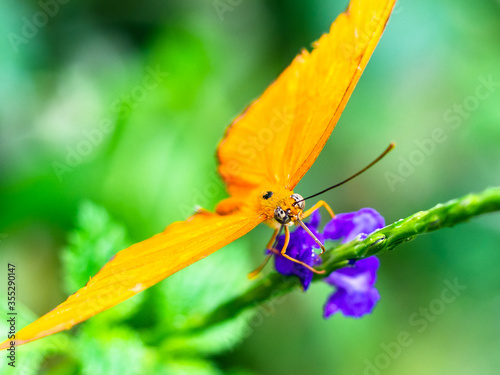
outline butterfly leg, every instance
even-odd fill
[[[302,213],[301,218],[303,219],[306,218],[321,207],[324,207],[333,219],[335,215],[333,211],[329,205],[325,202],[326,201],[321,200],[316,203],[316,204],[306,211]],[[321,251],[318,255],[322,255],[325,251],[325,249],[323,245],[305,225],[301,220],[302,219],[297,219],[299,223],[314,240],[320,247]]]
[[[320,207],[324,207],[330,215],[332,219],[333,218],[336,216],[331,208],[325,201],[321,200],[316,203],[316,204],[306,211],[302,213],[301,218],[302,219],[304,219],[311,215],[314,211],[318,210]]]
[[[286,250],[288,246],[290,238],[290,232],[287,226],[285,226],[285,242],[283,247],[281,251],[281,255],[287,259],[299,264],[303,266],[309,270],[317,274],[322,274],[326,272],[323,269],[322,271],[314,269],[314,268],[305,263],[291,257],[286,254]]]
[[[266,246],[267,251],[268,250],[272,252],[271,253],[267,255],[263,263],[256,269],[248,274],[248,279],[253,279],[257,277],[265,266],[266,266],[272,255],[272,253],[279,254],[279,252],[275,249],[274,248],[274,241],[275,243],[277,237],[280,230],[281,229],[276,229],[273,234],[270,240]]]
[[[322,255],[325,251],[324,245],[322,243],[310,230],[302,221],[301,219],[297,219],[297,221],[300,225],[312,238],[316,243],[320,247],[321,251],[319,255]]]
[[[267,255],[264,261],[261,265],[253,271],[248,274],[247,277],[251,280],[255,279],[261,272],[265,266],[266,266],[272,255],[271,253]]]

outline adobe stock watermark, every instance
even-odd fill
[[[268,126],[262,127],[253,135],[249,136],[238,145],[238,154],[243,158],[251,162],[255,160],[265,149],[269,145],[284,131],[292,124],[294,116],[292,112],[290,112],[286,106],[282,110],[274,109],[273,112],[273,117],[269,122]]]
[[[218,176],[214,174],[210,177],[209,181],[205,182],[202,187],[194,189],[192,199],[193,204],[189,205],[184,203],[179,203],[178,208],[183,218],[190,216],[200,208],[205,207],[211,203],[225,188],[222,181]]]
[[[68,352],[71,344],[69,336],[64,334],[62,334],[57,336],[57,338],[45,339],[43,347],[38,350],[30,351],[29,356],[21,356],[16,367],[16,375],[32,374],[37,373],[43,373],[47,368],[46,359],[59,354]]]
[[[393,8],[391,15],[391,17],[398,15],[402,13],[404,9],[401,1],[396,1],[396,3]]]
[[[481,103],[489,99],[500,86],[500,82],[494,80],[491,74],[486,77],[482,76],[478,77],[479,82],[475,89],[473,94],[466,97],[459,103],[455,103],[443,113],[442,119],[447,123],[447,127],[437,127],[432,130],[428,138],[413,141],[416,147],[406,157],[400,156],[397,173],[386,171],[384,174],[387,184],[391,192],[395,191],[397,185],[403,183],[414,174],[415,170],[425,162],[435,151],[438,145],[444,143],[449,137],[450,133],[461,127],[465,119],[469,118],[473,112],[477,111]]]
[[[85,299],[85,303],[80,303],[76,305],[74,312],[77,318],[71,326],[83,321],[99,313],[108,309],[115,304],[116,296],[126,294],[132,292],[136,294],[146,289],[146,286],[140,283],[134,283],[130,276],[126,274],[126,270],[124,271],[114,273],[106,277],[112,281],[108,281],[113,284],[113,289],[106,290],[98,289],[88,292],[89,294],[85,296],[85,292],[79,292],[81,300]],[[92,288],[95,284],[96,280],[99,280],[99,276],[94,276],[89,281],[85,288]],[[115,255],[111,257],[109,262],[104,265],[100,272],[107,267],[112,267],[110,265],[115,256]]]
[[[438,297],[434,299],[427,305],[419,308],[409,316],[408,321],[409,329],[400,331],[394,339],[387,343],[381,343],[380,346],[381,351],[373,358],[364,360],[364,368],[361,373],[363,375],[379,375],[391,365],[396,360],[402,355],[403,351],[412,345],[416,337],[416,334],[420,334],[426,331],[448,308],[462,293],[468,287],[459,283],[456,277],[452,282],[448,280],[444,280],[444,287]]]
[[[231,150],[227,156],[225,150],[220,152],[219,156],[226,161],[220,169],[220,173],[228,184],[240,181],[245,168],[259,162],[259,157],[263,156],[263,151],[271,145],[279,136],[288,133],[282,133],[288,130],[294,119],[294,114],[286,106],[279,109],[275,107],[272,111],[273,116],[266,126],[258,128],[258,131],[249,133],[245,138],[239,139],[236,148],[238,157],[232,157]],[[247,112],[250,108],[232,122],[235,123],[239,121],[242,116],[247,116]],[[226,137],[231,137],[231,131],[229,131]],[[223,141],[220,147],[224,150],[224,141]]]
[[[237,6],[241,4],[243,0],[213,0],[212,4],[221,22],[222,21],[224,20],[224,15],[228,12],[233,12]]]
[[[232,156],[232,151],[227,155],[223,151],[220,156],[225,162],[219,167],[219,171],[224,180],[229,184],[237,183],[242,180],[246,167],[258,163],[258,159],[262,152],[274,142],[281,132],[285,131],[293,121],[293,113],[287,109],[287,106],[280,109],[276,108],[272,110],[273,116],[266,126],[258,129],[258,131],[249,134],[242,139],[238,139],[236,150],[237,156]],[[200,207],[204,207],[211,203],[221,192],[225,190],[225,185],[218,176],[213,175],[209,181],[204,184],[202,188],[195,188],[192,195],[193,199],[191,205],[180,203],[178,209],[184,217],[190,216]],[[245,116],[245,112],[233,121],[233,123],[237,122],[241,116]],[[224,148],[224,139],[219,147]],[[224,207],[221,212],[227,212]],[[225,136],[231,136],[230,132]]]
[[[283,295],[281,291],[276,290],[271,293],[271,298],[262,304],[254,303],[255,308],[252,316],[245,322],[243,327],[240,332],[236,333],[232,331],[225,336],[226,344],[227,347],[230,352],[234,351],[234,347],[252,334],[254,330],[263,325],[265,319],[273,315],[276,311],[276,307],[283,304],[286,299],[286,295]]]
[[[370,20],[360,27],[355,29],[355,38],[350,42],[344,41],[339,44],[339,48],[341,49],[342,53],[346,59],[351,60],[355,59],[361,56],[364,52],[366,45],[371,42],[378,32],[384,31],[385,23],[385,16],[382,20],[383,9],[379,11],[372,11]],[[397,15],[402,13],[403,10],[401,2],[397,1],[391,13],[393,19]]]
[[[160,66],[156,65],[154,69],[150,66],[146,66],[146,72],[140,84],[135,86],[126,94],[122,94],[120,98],[115,100],[112,104],[112,112],[117,114],[119,118],[125,118],[131,113],[132,109],[138,106],[139,104],[147,99],[149,93],[154,90],[168,77],[168,73],[161,71]]]
[[[82,138],[75,146],[66,146],[66,153],[64,162],[53,161],[51,165],[59,181],[62,182],[64,174],[71,172],[87,158],[91,155],[94,151],[107,137],[114,129],[114,123],[110,118],[105,118],[100,120],[98,124],[95,128],[81,131]],[[148,93],[157,88],[169,74],[161,71],[158,64],[154,69],[150,66],[146,67],[146,73],[140,84],[133,87],[128,93],[123,95],[112,103],[111,112],[116,114],[118,119],[123,118],[129,115],[133,108],[148,98]]]
[[[7,37],[13,49],[16,53],[19,52],[19,47],[26,44],[38,34],[40,29],[46,26],[51,18],[55,17],[59,13],[61,6],[67,4],[71,0],[47,0],[43,1],[38,1],[37,4],[40,8],[40,10],[33,13],[31,17],[22,17],[22,25],[18,33],[8,32]]]

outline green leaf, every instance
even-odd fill
[[[91,328],[87,325],[84,331],[79,336],[76,352],[80,358],[81,368],[81,374],[85,375],[106,374],[135,375],[139,375],[151,373],[155,364],[154,355],[150,349],[146,348],[136,334],[130,330],[125,328],[116,328],[100,331],[95,326]]]
[[[24,375],[39,374],[42,364],[45,359],[54,355],[66,353],[71,351],[71,342],[68,334],[60,333],[60,334],[48,337],[43,340],[35,341],[27,345],[19,346],[11,353],[10,348],[0,354],[0,373],[7,375]],[[20,302],[16,300],[16,308],[15,323],[16,331],[37,319],[37,316],[32,311]],[[5,318],[0,319],[0,332],[7,334],[11,324],[7,322],[9,315],[7,309],[7,303],[0,305],[0,316]],[[15,368],[8,365],[13,360],[8,358],[12,353],[15,357]],[[3,292],[0,296],[1,301],[7,301],[7,297]]]
[[[162,347],[165,352],[181,352],[200,353],[205,355],[214,354],[231,349],[236,344],[246,337],[247,320],[253,313],[235,317],[224,324],[207,330],[185,335],[186,328],[198,322],[210,311],[229,298],[233,298],[242,293],[251,285],[251,281],[246,278],[246,274],[255,266],[248,260],[248,252],[244,248],[245,241],[239,241],[235,244],[231,244],[200,262],[196,263],[165,280],[160,286],[161,298],[157,302],[161,319],[157,333],[160,340],[165,340]]]

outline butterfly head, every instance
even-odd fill
[[[268,186],[267,189],[258,190],[258,203],[256,208],[258,212],[264,213],[266,223],[273,228],[278,228],[282,225],[286,225],[289,226],[297,224],[297,220],[302,218],[302,213],[305,207],[305,202],[302,196],[293,192],[292,190],[278,186]]]
[[[298,194],[294,193],[274,209],[274,218],[279,224],[284,225],[289,225],[294,224],[297,219],[304,209],[305,207],[305,202],[302,196]]]

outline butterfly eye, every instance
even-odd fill
[[[291,219],[288,213],[284,211],[281,207],[277,207],[274,212],[274,217],[276,221],[281,224],[286,224],[290,222],[292,220]]]
[[[291,195],[291,198],[295,200],[294,206],[298,206],[299,209],[304,210],[305,206],[305,202],[302,196],[298,194],[295,193]]]

